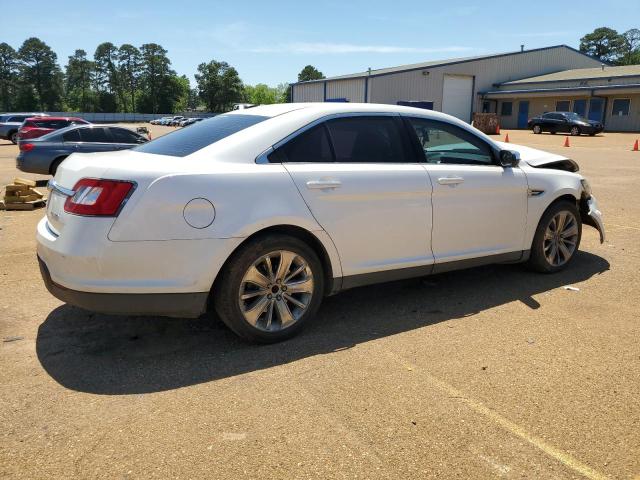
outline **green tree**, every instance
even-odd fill
[[[18,56],[21,62],[21,69],[22,85],[18,96],[19,104],[17,108],[29,109],[31,105],[36,104],[40,110],[59,111],[62,107],[63,85],[63,75],[57,63],[57,56],[49,46],[37,38],[32,37],[24,41],[18,52]],[[29,90],[35,97],[32,101],[28,101]]]
[[[300,82],[314,80],[323,79],[326,77],[318,69],[311,65],[306,65],[298,75],[298,81]]]
[[[7,111],[12,111],[14,103],[14,97],[17,94],[19,67],[17,52],[9,45],[4,42],[0,44],[0,109]]]
[[[587,34],[580,39],[580,51],[597,58],[602,61],[609,62],[613,62],[619,57],[622,52],[624,44],[624,38],[616,30],[606,27],[601,27],[596,29],[591,33]]]
[[[620,57],[617,62],[622,65],[631,65],[640,63],[640,30],[635,28],[626,31],[622,35],[623,40]]]
[[[135,46],[128,44],[124,44],[119,48],[118,57],[118,70],[121,87],[123,91],[123,110],[129,112],[136,112],[136,95],[138,91],[142,65],[142,61],[140,52]]]
[[[66,83],[65,87],[66,93],[66,103],[69,108],[73,110],[85,112],[90,112],[95,110],[95,95],[92,89],[92,78],[94,66],[93,62],[87,58],[87,52],[80,49],[75,51],[74,55],[68,57],[68,63],[66,67]]]
[[[278,103],[279,99],[277,90],[265,84],[258,84],[254,86],[245,86],[245,97],[249,103],[258,105],[262,104],[262,105]]]
[[[276,86],[276,88],[278,99],[277,103],[290,103],[290,98],[291,86],[287,83],[281,83]]]
[[[173,99],[173,105],[169,106],[169,111],[174,111],[183,112],[189,110],[189,94],[191,89],[189,80],[186,75],[179,76],[175,75],[171,77],[170,81],[172,93],[169,97]]]
[[[97,46],[94,55],[94,83],[98,98],[98,107],[100,111],[107,112],[114,112],[118,110],[118,102],[122,103],[122,97],[119,85],[116,63],[118,58],[118,49],[110,42],[104,42]]]
[[[154,43],[143,44],[140,50],[141,54],[141,73],[140,77],[141,97],[139,101],[142,111],[149,113],[159,113],[161,100],[169,88],[170,77],[175,74],[170,67],[170,61],[167,56],[167,51],[159,45]],[[165,111],[161,113],[168,113],[171,111]]]
[[[228,63],[213,60],[208,63],[201,63],[198,67],[198,72],[195,76],[197,82],[200,97],[209,111],[214,112],[221,112],[230,110],[233,103],[241,101],[244,97],[243,86],[242,82],[235,68],[231,67]]]

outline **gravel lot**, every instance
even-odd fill
[[[518,266],[495,266],[352,290],[326,300],[315,322],[302,335],[283,344],[259,347],[246,345],[215,321],[118,317],[92,314],[60,303],[47,293],[40,279],[35,254],[34,228],[44,211],[0,213],[0,478],[537,478],[640,478],[640,152],[629,151],[637,135],[607,133],[597,137],[571,138],[571,148],[562,147],[565,136],[535,135],[525,131],[503,131],[511,141],[568,155],[580,163],[604,212],[609,241],[600,246],[595,229],[585,227],[580,255],[568,271],[550,276],[529,273]],[[0,184],[4,185],[18,174],[13,164],[17,149],[0,139]],[[172,128],[153,127],[154,137]]]

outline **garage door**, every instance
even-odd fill
[[[454,116],[466,122],[471,122],[471,114],[473,81],[473,77],[469,76],[453,75],[445,75],[443,89],[443,105],[442,110],[443,112]]]

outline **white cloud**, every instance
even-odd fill
[[[361,45],[346,43],[326,43],[299,42],[295,43],[286,43],[270,46],[258,47],[249,49],[250,52],[257,53],[282,53],[305,54],[340,54],[363,53],[440,53],[467,52],[474,49],[470,47],[453,46],[429,48],[396,46],[388,45]]]

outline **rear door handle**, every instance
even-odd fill
[[[464,179],[461,177],[455,177],[451,176],[453,177],[444,177],[438,178],[438,183],[442,185],[456,185],[464,182]]]
[[[341,186],[341,182],[337,180],[311,180],[306,182],[307,189],[333,189],[337,188]]]

